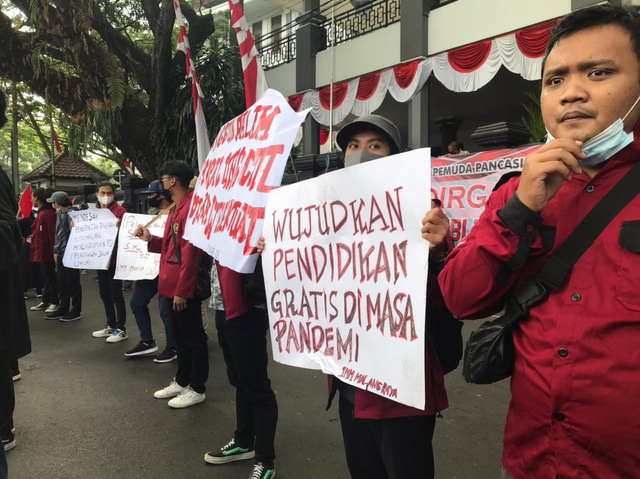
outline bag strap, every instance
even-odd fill
[[[536,280],[554,290],[559,288],[572,267],[589,248],[608,225],[640,192],[640,161],[638,161],[598,204],[594,206],[569,236],[557,249],[544,265]]]
[[[178,264],[181,265],[181,255],[180,250],[177,243],[176,235],[174,227],[175,211],[175,209],[172,210],[170,228],[172,233],[172,237],[174,248],[174,252],[178,260]]]

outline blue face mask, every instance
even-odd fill
[[[585,166],[595,166],[608,160],[620,151],[633,142],[634,138],[633,132],[627,134],[624,130],[624,121],[637,105],[640,100],[639,96],[635,103],[623,118],[617,120],[607,128],[586,142],[582,146],[582,151],[586,154],[586,158],[579,163]],[[548,131],[547,143],[555,139]]]

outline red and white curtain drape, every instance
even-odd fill
[[[358,117],[372,113],[378,109],[388,93],[398,102],[408,102],[421,90],[431,74],[447,88],[456,92],[473,92],[485,86],[496,74],[502,66],[528,80],[537,80],[541,78],[541,69],[543,56],[549,41],[552,29],[559,20],[556,19],[490,40],[482,41],[424,59],[413,60],[382,71],[365,75],[348,81],[333,84],[333,124],[340,124],[350,113]],[[329,125],[331,114],[331,95],[330,86],[320,90],[310,91],[291,96],[287,100],[296,112],[310,107],[313,118],[322,125]]]

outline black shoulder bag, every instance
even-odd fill
[[[640,193],[640,162],[638,162],[586,216],[570,235],[546,262],[538,275],[527,279],[516,293],[508,296],[504,314],[498,319],[485,323],[472,333],[466,345],[463,366],[463,375],[468,383],[481,384],[490,384],[512,376],[514,361],[514,346],[512,332],[514,324],[526,317],[530,309],[545,299],[551,290],[559,289],[569,271],[618,213]]]
[[[196,289],[194,293],[194,299],[201,301],[208,299],[211,295],[211,270],[213,265],[212,258],[207,253],[203,251],[197,274],[196,285]],[[181,253],[177,243],[176,232],[173,226],[175,215],[175,208],[172,212],[170,229],[171,228],[174,250],[179,265],[181,265]]]

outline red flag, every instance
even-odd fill
[[[54,141],[55,147],[58,153],[62,153],[63,150],[62,149],[56,132],[54,127],[52,126],[53,137]]]
[[[246,106],[248,108],[252,106],[268,88],[266,78],[260,60],[259,55],[241,5],[240,0],[228,0],[229,6],[232,14],[231,25],[236,31],[242,63],[244,77]]]
[[[22,219],[27,218],[31,213],[33,207],[32,200],[32,192],[31,187],[32,186],[28,185],[23,192],[20,201],[19,205],[21,213]]]

